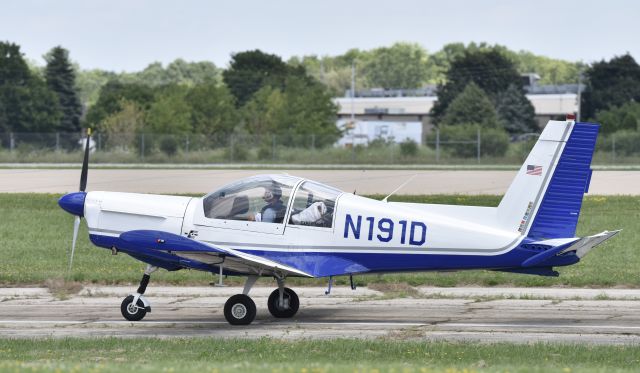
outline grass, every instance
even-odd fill
[[[407,372],[565,372],[635,372],[640,364],[640,346],[601,346],[558,344],[492,344],[383,340],[361,340],[343,339],[316,341],[309,340],[291,341],[268,339],[249,340],[196,338],[182,339],[161,339],[151,338],[129,339],[105,338],[67,338],[63,339],[0,339],[0,371],[17,372],[49,372],[62,371],[85,372],[116,372],[125,371],[148,372],[233,372],[237,371],[280,372],[379,372],[384,371]]]
[[[71,243],[73,217],[56,206],[59,195],[45,194],[0,194],[0,285],[8,286],[21,285],[47,285],[63,298],[76,290],[75,286],[59,283],[61,278],[72,282],[110,284],[133,284],[138,282],[144,268],[143,264],[125,255],[112,256],[110,251],[92,246],[89,241],[85,223],[81,227],[72,274],[67,277],[68,254]],[[557,268],[561,274],[559,278],[552,278],[487,271],[412,273],[355,276],[356,285],[398,283],[413,286],[456,286],[469,285],[494,286],[640,287],[640,254],[637,244],[640,238],[640,197],[626,196],[591,196],[585,198],[577,235],[595,234],[604,230],[625,229],[619,235],[594,250],[577,265]],[[216,279],[211,273],[183,270],[175,272],[158,271],[153,276],[152,284],[205,285]],[[500,196],[455,196],[398,196],[391,199],[415,202],[443,203],[494,206],[499,202]],[[326,280],[290,279],[289,285],[325,285]],[[348,285],[348,277],[336,278],[336,285]],[[239,278],[226,281],[231,284],[240,284],[244,279]],[[271,284],[272,279],[264,279],[263,282]]]

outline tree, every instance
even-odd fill
[[[277,86],[282,84],[287,75],[296,67],[291,68],[285,64],[279,56],[265,53],[259,50],[254,50],[233,54],[229,68],[223,72],[223,78],[225,83],[236,99],[237,105],[242,106],[250,99],[252,95],[264,86],[268,84]]]
[[[521,88],[521,78],[512,61],[507,58],[496,48],[488,50],[466,51],[463,56],[453,61],[447,73],[446,83],[438,86],[438,100],[432,109],[432,114],[436,123],[443,117],[450,103],[464,90],[468,83],[475,82],[488,96],[495,103],[499,93],[506,91],[511,84]],[[522,89],[520,94],[525,95]]]
[[[211,62],[206,61],[198,62],[188,62],[179,58],[170,63],[164,68],[161,62],[150,63],[143,71],[132,73],[123,73],[118,79],[124,83],[133,83],[149,85],[153,87],[174,84],[193,86],[207,82],[220,82],[220,70]]]
[[[186,100],[187,88],[183,86],[172,85],[164,87],[155,95],[155,99],[147,111],[145,131],[157,134],[185,134],[191,132],[191,108]]]
[[[587,85],[585,91],[582,96],[582,117],[587,118],[594,118],[600,110],[605,110],[615,106],[620,106],[630,101],[640,101],[640,67],[630,54],[612,58],[609,62],[603,61],[595,63],[585,72]]]
[[[191,110],[191,120],[194,133],[210,136],[214,136],[225,137],[231,133],[239,120],[235,104],[234,98],[226,87],[212,82],[198,85],[192,88],[187,95],[186,99],[190,106]]]
[[[311,135],[315,136],[315,146],[323,147],[334,143],[338,139],[340,132],[336,126],[335,121],[337,113],[337,106],[333,103],[331,94],[319,83],[310,84],[308,80],[294,76],[288,78],[283,93],[286,104],[282,118],[279,122],[279,134],[292,135],[289,145],[294,146],[309,146],[311,142]]]
[[[534,108],[530,101],[522,93],[520,88],[514,85],[510,85],[507,90],[498,94],[497,98],[496,111],[504,129],[511,134],[518,134],[530,132],[536,132],[539,130],[536,122],[534,118],[535,114]]]
[[[105,134],[105,140],[109,148],[120,150],[127,150],[136,144],[136,134],[144,128],[145,123],[144,119],[145,115],[144,112],[137,103],[123,99],[119,103],[120,110],[111,114],[104,119],[100,124],[101,131]]]
[[[387,89],[414,89],[423,85],[427,79],[428,65],[427,67],[428,55],[426,50],[418,44],[404,43],[396,43],[389,47],[376,48],[372,52],[371,58],[368,62],[362,69],[368,80],[370,85],[374,87],[381,87]]]
[[[603,134],[610,134],[622,130],[631,130],[633,131],[640,130],[640,103],[633,101],[629,101],[620,106],[612,107],[610,109],[598,111],[596,115],[596,121],[602,125],[601,130]]]
[[[257,135],[276,134],[279,130],[279,122],[284,119],[282,117],[286,107],[286,103],[284,95],[279,89],[269,86],[265,86],[255,93],[250,100],[242,109],[242,117],[244,121],[246,130],[250,133]],[[265,141],[272,141],[268,137]]]
[[[129,101],[134,102],[140,106],[143,110],[148,110],[155,98],[155,93],[152,87],[139,84],[124,84],[117,81],[111,81],[101,88],[99,97],[95,105],[90,108],[86,117],[86,122],[88,126],[99,126],[104,119],[112,114],[122,110],[121,103],[123,99]]]
[[[481,88],[472,81],[465,88],[451,103],[448,107],[440,123],[443,125],[464,125],[473,124],[488,128],[494,128],[498,127],[498,117],[493,104],[489,98]]]
[[[308,80],[293,76],[286,79],[284,89],[267,85],[254,94],[252,98],[243,108],[242,113],[247,129],[251,134],[260,136],[271,135],[278,135],[278,144],[301,147],[310,146],[313,140],[315,146],[324,146],[335,143],[340,133],[335,124],[337,108],[332,102],[330,94],[326,88],[318,83],[309,84]]]
[[[57,129],[66,132],[74,132],[80,130],[80,118],[82,114],[82,108],[75,87],[75,72],[69,60],[68,51],[60,46],[56,46],[44,56],[47,63],[45,70],[45,76],[47,85],[57,96],[60,108],[62,112],[62,117]]]
[[[75,65],[74,68],[76,72],[76,88],[79,93],[79,98],[82,105],[86,108],[92,107],[97,101],[99,97],[101,88],[107,84],[111,80],[116,80],[116,75],[115,73],[98,69],[82,70],[79,65]]]
[[[58,101],[55,95],[38,76],[32,74],[20,51],[20,47],[16,44],[5,42],[0,42],[0,102],[3,102],[0,106],[0,128],[16,132],[51,132],[56,130],[61,117]]]

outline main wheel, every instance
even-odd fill
[[[274,290],[270,295],[268,299],[268,307],[269,311],[274,317],[279,318],[290,318],[294,316],[297,312],[299,308],[299,299],[296,293],[292,289],[288,288],[284,288],[283,297],[284,305],[279,305],[279,289]]]
[[[255,319],[256,313],[256,307],[254,301],[249,296],[242,294],[238,294],[229,298],[225,304],[224,309],[224,314],[227,321],[232,325],[248,325]]]
[[[137,300],[136,304],[133,303],[134,297],[133,295],[129,295],[122,301],[121,306],[121,312],[124,318],[129,321],[138,321],[142,320],[145,316],[147,312],[144,305],[143,301],[140,299]]]

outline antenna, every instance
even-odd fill
[[[398,191],[408,184],[414,179],[417,174],[414,174],[407,180],[399,186],[383,199],[382,202],[387,202],[388,198],[390,197]]]

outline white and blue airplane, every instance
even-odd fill
[[[329,292],[333,276],[379,273],[483,269],[557,277],[556,267],[576,264],[594,247],[618,233],[606,231],[592,236],[574,237],[584,193],[588,192],[592,171],[590,167],[599,128],[598,124],[578,123],[569,118],[565,121],[550,121],[547,125],[498,206],[487,207],[388,202],[357,196],[311,180],[285,175],[260,175],[237,181],[200,198],[96,191],[86,192],[89,147],[85,151],[79,192],[65,194],[58,202],[62,208],[76,217],[70,262],[71,267],[80,218],[86,218],[91,242],[116,254],[122,252],[147,264],[139,289],[124,299],[121,305],[122,316],[130,321],[140,320],[152,309],[144,294],[152,272],[159,268],[167,270],[193,269],[231,276],[247,276],[243,292],[229,298],[224,307],[225,318],[232,325],[249,325],[256,316],[256,305],[247,294],[260,276],[274,277],[278,287],[268,299],[268,309],[275,318],[291,318],[298,312],[299,300],[295,292],[284,285],[288,277],[329,278]]]

